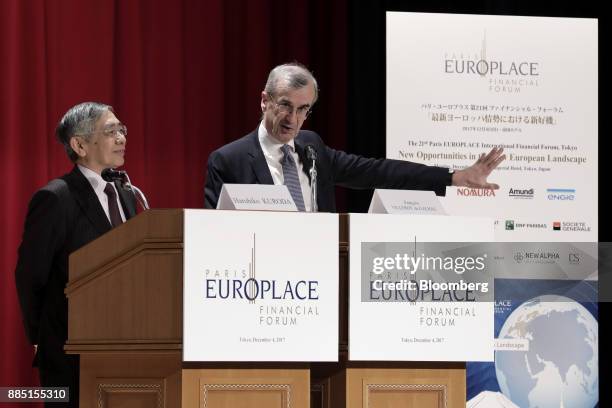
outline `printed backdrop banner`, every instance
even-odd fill
[[[387,157],[460,169],[474,162],[480,153],[487,152],[494,146],[504,146],[507,158],[489,179],[502,187],[496,191],[462,188],[449,189],[442,203],[450,215],[488,215],[496,219],[496,238],[506,241],[597,241],[597,151],[598,95],[597,40],[598,24],[596,19],[434,14],[388,12],[387,17]]]
[[[338,215],[258,211],[184,210],[184,340],[183,361],[338,361]]]
[[[578,408],[598,406],[599,385],[598,354],[598,318],[597,285],[595,281],[497,279],[495,286],[495,332],[497,346],[493,363],[472,362],[467,364],[467,407],[507,408],[512,407],[569,407]],[[520,348],[510,346],[518,341],[523,341],[526,347]]]
[[[399,13],[387,13],[387,157],[417,161],[459,169],[473,163],[478,155],[496,146],[504,146],[507,158],[489,179],[502,187],[495,192],[468,188],[450,188],[442,202],[449,214],[479,214],[496,218],[496,240],[514,242],[597,242],[598,40],[598,21],[593,19]],[[555,280],[531,275],[528,279],[497,279],[495,283],[495,363],[469,363],[467,367],[467,407],[535,407],[539,406],[592,407],[598,405],[598,345],[597,280]],[[552,262],[579,264],[584,260],[572,252],[569,258]],[[518,277],[524,275],[524,267],[516,265]],[[542,254],[536,243],[530,253]]]

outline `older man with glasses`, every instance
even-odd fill
[[[210,155],[205,189],[205,208],[216,208],[223,183],[258,184],[286,184],[299,210],[310,211],[314,208],[320,211],[335,211],[334,185],[359,189],[376,188],[430,190],[439,195],[444,195],[448,185],[496,189],[500,187],[487,181],[488,174],[505,159],[502,149],[493,149],[468,168],[451,173],[447,168],[428,166],[416,163],[387,159],[372,159],[350,154],[327,147],[316,133],[301,129],[318,97],[317,81],[308,69],[296,62],[275,67],[270,73],[261,97],[262,120],[257,129],[242,138],[220,148]],[[311,145],[317,153],[317,204],[312,203],[310,177],[308,172],[309,162],[304,150]]]
[[[126,145],[127,128],[118,120],[110,106],[93,102],[86,102],[73,107],[63,116],[56,129],[57,137],[64,147],[69,158],[75,165],[71,172],[50,182],[34,194],[29,205],[15,275],[17,290],[27,337],[36,349],[35,364],[39,369],[41,386],[46,387],[69,387],[69,403],[53,403],[48,406],[78,407],[79,356],[65,355],[63,347],[67,337],[67,300],[63,292],[68,280],[68,256],[73,252],[136,214],[136,201],[132,192],[123,189],[120,184],[110,183],[102,179],[102,170],[123,166]]]

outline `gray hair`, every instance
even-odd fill
[[[284,80],[291,89],[299,89],[308,85],[312,84],[314,88],[315,96],[313,103],[314,104],[318,98],[319,91],[317,82],[312,73],[303,65],[297,62],[278,65],[270,71],[264,90],[268,95],[274,95],[278,89],[279,82]]]
[[[69,158],[72,162],[76,162],[79,157],[70,145],[70,140],[74,137],[78,135],[88,139],[94,131],[95,124],[100,117],[107,111],[113,112],[113,108],[108,105],[96,102],[85,102],[74,106],[67,111],[56,127],[56,137],[63,146]]]

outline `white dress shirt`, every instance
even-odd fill
[[[77,166],[81,172],[86,178],[92,187],[107,217],[112,224],[110,217],[108,202],[108,197],[104,190],[106,187],[107,182],[97,173],[81,165],[77,165]],[[115,190],[117,203],[120,213],[123,222],[126,222],[126,218],[121,204],[119,200],[119,196],[116,187],[114,183],[110,183]]]
[[[261,146],[275,185],[284,185],[284,178],[281,161],[283,157],[283,153],[281,150],[283,143],[279,141],[272,136],[268,134],[267,130],[262,120],[258,129],[258,134],[259,142]],[[293,138],[288,144],[291,148],[291,153],[296,165],[306,211],[310,212],[312,207],[311,196],[311,188],[309,179],[307,175],[303,170],[303,164],[300,160],[295,148]]]

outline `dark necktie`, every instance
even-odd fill
[[[280,148],[283,153],[283,157],[281,160],[282,170],[283,168],[284,183],[287,187],[299,211],[305,212],[305,207],[301,188],[297,171],[297,167],[293,157],[291,154],[291,149],[289,145],[285,144]]]
[[[108,206],[111,223],[112,227],[115,227],[119,225],[123,222],[121,216],[118,206],[116,193],[115,189],[111,183],[107,183],[104,191],[108,198]]]

